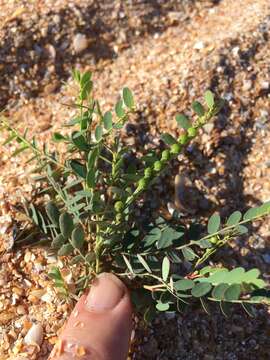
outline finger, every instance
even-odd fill
[[[92,285],[88,295],[83,295],[80,299],[72,313],[58,343],[52,353],[50,359],[59,360],[69,360],[74,359],[74,356],[81,360],[126,360],[127,356],[132,322],[132,308],[128,292],[124,284],[115,276],[111,274],[105,273],[98,276]]]

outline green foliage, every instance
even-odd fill
[[[157,311],[182,311],[183,307],[197,299],[205,311],[209,312],[208,302],[219,303],[222,312],[228,315],[228,304],[235,303],[241,304],[246,311],[251,314],[250,304],[269,303],[269,293],[257,269],[246,270],[240,267],[230,270],[207,265],[209,258],[233,239],[248,231],[246,224],[270,213],[270,202],[249,210],[243,215],[237,210],[224,220],[216,213],[209,218],[207,225],[198,237],[193,235],[192,227],[184,226],[179,216],[174,217],[169,221],[161,217],[149,220],[149,224],[142,225],[136,211],[138,202],[142,202],[144,192],[151,190],[151,186],[167,167],[170,161],[177,158],[194,137],[200,135],[200,128],[212,119],[223,104],[208,90],[205,94],[206,107],[197,101],[193,102],[192,107],[196,114],[193,121],[184,115],[176,115],[176,121],[182,131],[178,139],[167,133],[160,135],[166,148],[160,153],[153,150],[141,158],[135,155],[137,164],[126,161],[133,150],[123,147],[119,133],[136,108],[132,92],[127,88],[123,89],[122,96],[115,105],[114,110],[103,113],[98,101],[93,98],[92,74],[88,72],[84,73],[74,70],[73,77],[79,88],[76,104],[78,115],[66,124],[69,133],[64,135],[59,132],[53,134],[52,140],[57,143],[62,142],[66,149],[61,158],[57,151],[50,152],[47,145],[40,146],[34,138],[28,138],[27,131],[22,135],[3,118],[1,122],[9,134],[5,144],[15,141],[19,144],[13,156],[28,150],[32,153],[29,162],[37,162],[37,179],[43,183],[42,192],[50,200],[43,209],[35,204],[30,204],[27,214],[35,227],[49,244],[51,251],[64,258],[71,267],[79,265],[82,270],[77,282],[76,293],[80,293],[102,271],[112,271],[122,278],[127,277],[134,280],[135,291],[132,298],[139,311],[143,311],[145,319],[150,320]],[[53,268],[49,274],[62,295],[69,296],[75,295],[67,287],[59,269]]]

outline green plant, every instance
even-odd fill
[[[133,290],[132,297],[139,311],[143,312],[146,319],[150,319],[156,311],[182,311],[185,306],[195,299],[200,301],[204,309],[208,311],[208,301],[217,302],[225,315],[229,304],[240,303],[249,314],[251,303],[269,303],[269,292],[257,269],[246,271],[240,267],[231,270],[206,265],[208,258],[234,238],[246,232],[245,224],[270,214],[270,202],[249,210],[243,215],[237,210],[221,225],[220,215],[215,214],[209,218],[206,230],[198,235],[196,223],[184,227],[176,212],[170,222],[162,217],[151,219],[147,225],[142,226],[136,216],[136,208],[137,200],[143,198],[143,194],[164,171],[171,160],[175,158],[190,142],[199,133],[199,129],[215,116],[222,105],[222,100],[216,101],[210,90],[205,93],[206,108],[196,100],[192,106],[197,118],[193,122],[184,115],[176,115],[176,121],[183,131],[178,139],[167,133],[161,135],[161,139],[168,147],[159,154],[151,151],[145,156],[138,159],[138,167],[128,160],[129,149],[121,143],[119,132],[130,116],[136,109],[132,93],[128,88],[124,88],[121,99],[115,104],[114,114],[110,111],[103,113],[98,101],[93,98],[92,92],[93,84],[90,72],[81,74],[76,69],[72,75],[79,87],[79,94],[75,104],[79,114],[66,125],[70,130],[69,134],[53,133],[53,142],[63,142],[66,148],[63,161],[57,151],[50,151],[47,144],[40,146],[34,138],[28,138],[26,133],[22,135],[2,117],[2,126],[10,132],[5,144],[13,140],[18,141],[18,147],[13,156],[30,149],[32,156],[28,162],[36,161],[38,166],[35,170],[38,180],[43,182],[42,194],[47,193],[51,197],[44,210],[42,206],[31,204],[27,209],[27,213],[35,228],[34,232],[42,233],[42,242],[49,243],[52,250],[68,261],[68,266],[81,268],[77,282],[76,293],[70,292],[58,268],[52,268],[50,275],[54,280],[62,295],[66,297],[73,296],[86,288],[94,277],[102,271],[111,271],[127,281]],[[189,263],[189,271],[181,265]]]

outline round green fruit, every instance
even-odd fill
[[[124,209],[124,205],[122,201],[117,201],[114,205],[115,211],[119,213]]]
[[[156,161],[154,164],[154,170],[158,172],[162,170],[163,166],[162,162],[160,161]]]
[[[209,241],[210,242],[213,244],[216,244],[218,241],[218,237],[216,236],[214,236],[210,238]]]
[[[172,145],[170,150],[171,154],[178,154],[181,150],[181,145],[179,144],[174,144]]]
[[[152,174],[152,169],[149,167],[145,169],[144,172],[144,177],[146,178],[150,178]]]
[[[197,135],[198,131],[196,128],[192,127],[191,127],[187,129],[188,133],[188,136],[191,137],[195,137]]]
[[[178,140],[181,145],[185,145],[188,141],[188,137],[186,133],[185,133],[181,135],[180,136]]]
[[[170,151],[167,149],[163,151],[161,156],[161,160],[168,161],[170,158]]]
[[[146,189],[148,184],[148,180],[147,182],[146,178],[141,178],[143,179],[140,179],[138,183],[138,187],[141,189]]]

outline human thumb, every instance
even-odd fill
[[[83,360],[126,360],[127,356],[131,331],[132,319],[132,309],[129,295],[125,286],[115,275],[104,273],[98,276],[92,285],[89,293],[81,297],[74,309],[62,333],[58,342],[50,355],[49,359],[54,360],[70,360],[76,358]]]

